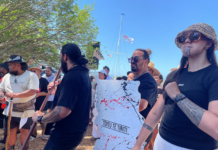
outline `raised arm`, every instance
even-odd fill
[[[178,102],[177,103],[178,106],[185,114],[190,120],[193,124],[194,124],[200,129],[218,141],[218,100],[214,100],[209,103],[209,107],[208,110],[206,110],[200,107],[194,103],[186,97],[182,100]],[[172,82],[167,85],[165,89],[168,95],[173,99],[177,96],[176,95],[181,93],[178,87],[176,82]]]
[[[153,108],[152,108],[144,122],[143,126],[140,132],[136,143],[133,149],[131,150],[140,150],[143,143],[148,137],[151,133],[158,123],[160,119],[161,118],[164,111],[165,100],[163,99],[163,95],[161,94],[159,94],[158,99]]]

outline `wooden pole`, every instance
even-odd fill
[[[7,128],[7,136],[5,146],[5,150],[8,150],[8,143],[10,136],[10,130],[11,116],[13,102],[13,98],[10,99],[10,104],[8,113],[8,117]]]
[[[31,135],[36,126],[36,123],[34,122],[31,127],[27,136],[20,150],[24,150],[26,146],[27,146]],[[41,106],[39,111],[43,112],[41,111],[43,111],[45,106],[46,106],[47,101],[50,96],[52,91],[55,87],[54,85],[53,87],[48,91],[48,92],[44,100],[42,105]],[[58,79],[62,69],[60,68],[62,67],[60,67],[54,81],[54,84],[55,85],[55,81]]]

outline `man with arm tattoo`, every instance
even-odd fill
[[[158,93],[157,84],[156,82],[148,70],[148,63],[150,62],[149,55],[147,51],[143,49],[136,49],[131,58],[129,58],[129,63],[131,63],[131,69],[134,74],[134,81],[140,81],[140,84],[138,90],[141,95],[141,99],[139,105],[139,111],[141,115],[145,118],[146,118],[150,110],[151,110],[155,103],[156,102]],[[146,141],[146,147],[152,137],[153,133],[152,133]]]
[[[89,113],[91,105],[91,81],[89,77],[88,72],[89,70],[85,67],[88,61],[82,54],[81,56],[81,51],[77,45],[69,43],[63,46],[60,54],[62,71],[65,75],[61,83],[57,87],[52,107],[52,111],[45,115],[41,112],[37,111],[32,118],[34,122],[45,123],[54,123],[54,127],[51,131],[51,135],[44,149],[45,150],[75,150],[76,148],[82,140],[84,136],[88,126],[89,122]],[[49,84],[49,90],[54,84]]]

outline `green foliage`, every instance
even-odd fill
[[[23,56],[26,61],[34,57],[36,58],[36,64],[43,63],[57,68],[59,65],[59,53],[61,46],[67,43],[72,42],[76,43],[81,47],[88,44],[88,43],[96,38],[98,32],[98,28],[94,24],[95,20],[91,17],[91,13],[93,10],[94,5],[86,5],[81,9],[78,4],[73,0],[6,0],[0,0],[0,61],[8,60],[10,54],[18,54]]]

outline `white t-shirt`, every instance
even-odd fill
[[[39,80],[36,74],[29,71],[25,71],[22,75],[18,76],[11,75],[10,73],[9,73],[4,76],[2,81],[0,85],[0,90],[7,93],[10,92],[16,93],[20,93],[30,89],[39,90]],[[27,110],[29,111],[25,111],[25,115],[24,113],[20,112],[13,112],[12,110],[12,116],[15,117],[22,117],[23,115],[30,117],[34,114],[34,110]],[[36,96],[34,95],[32,96],[31,96],[23,98],[15,98],[13,99],[13,103],[23,103],[27,102],[31,100]],[[9,102],[10,99],[9,98],[5,98],[7,99],[5,100]],[[15,78],[17,81],[17,83],[15,83]]]

